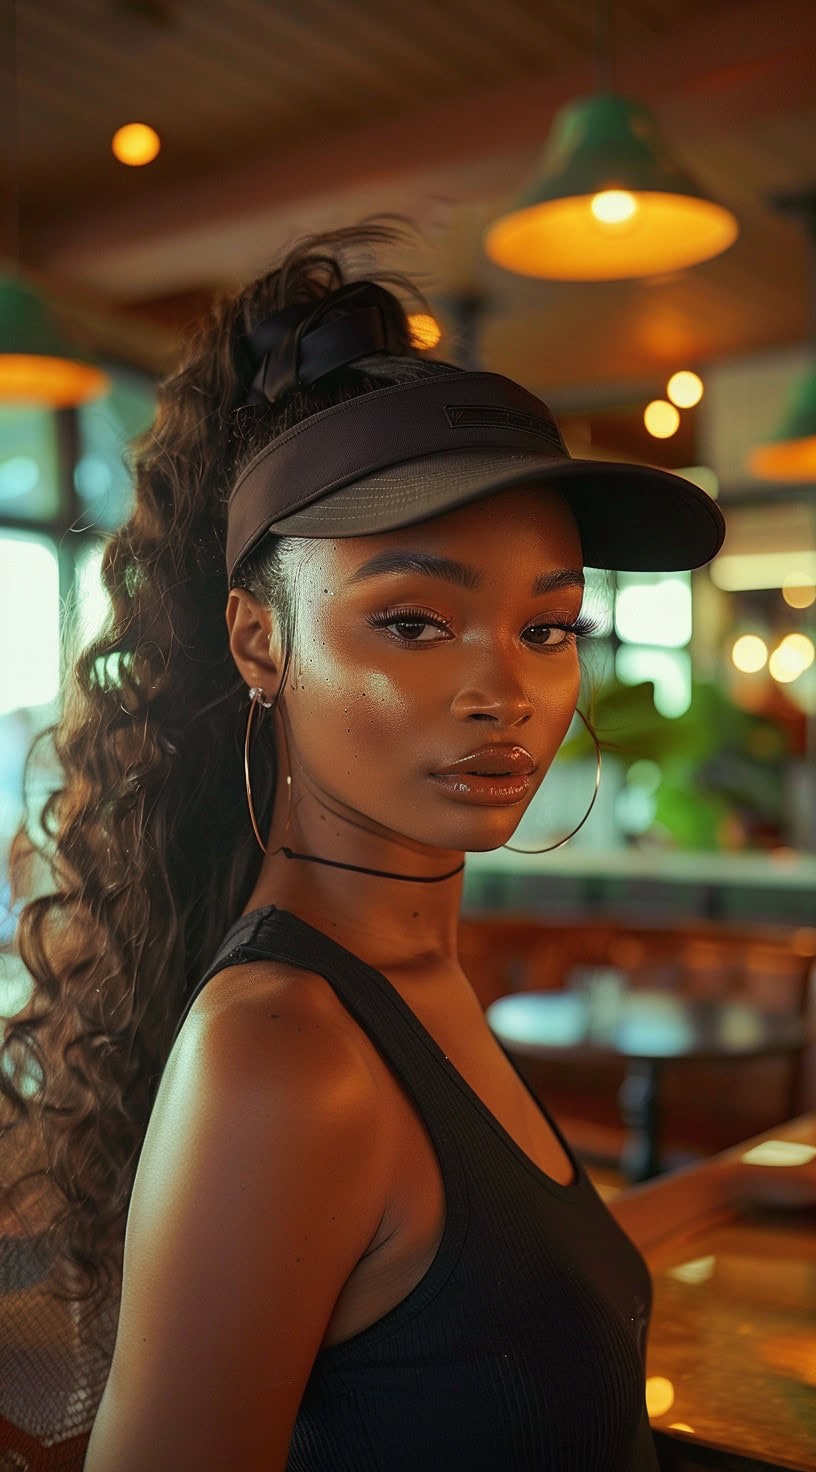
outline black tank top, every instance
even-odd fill
[[[563,1186],[545,1174],[517,1145],[460,1074],[385,976],[291,912],[268,906],[245,915],[230,929],[212,964],[187,1001],[176,1035],[195,997],[214,974],[228,966],[258,959],[277,960],[322,975],[384,1059],[413,1102],[438,1157],[446,1196],[446,1221],[438,1251],[424,1277],[398,1305],[351,1339],[318,1352],[301,1403],[290,1446],[286,1472],[660,1472],[645,1403],[645,1350],[652,1295],[648,1268],[635,1246],[615,1221],[545,1107],[535,1101],[573,1163],[573,1181]]]

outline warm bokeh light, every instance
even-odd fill
[[[656,1418],[666,1414],[673,1404],[675,1397],[674,1387],[670,1380],[662,1376],[648,1376],[646,1382],[646,1402],[649,1418]]]
[[[771,654],[769,661],[769,669],[772,676],[780,683],[788,683],[794,681],[813,664],[816,653],[813,642],[805,635],[798,633],[793,633],[786,636]]]
[[[425,313],[412,313],[408,318],[412,342],[415,347],[424,350],[431,349],[439,343],[442,335],[441,328],[433,316]]]
[[[795,575],[789,575],[784,580],[782,587],[782,596],[787,605],[795,609],[803,609],[811,606],[816,600],[816,585],[808,582],[806,578]]]
[[[142,123],[130,123],[118,128],[111,141],[111,148],[116,158],[124,164],[136,167],[150,163],[158,155],[161,145],[158,133],[149,125]]]
[[[690,408],[697,404],[703,396],[704,388],[701,378],[695,373],[689,370],[681,370],[672,375],[668,382],[666,391],[669,400],[680,408]]]
[[[762,669],[768,661],[768,649],[764,640],[760,636],[747,634],[737,638],[731,650],[731,659],[736,669],[743,673],[755,673]]]
[[[605,225],[614,225],[630,220],[637,210],[637,202],[635,198],[629,191],[613,189],[609,189],[596,194],[591,201],[591,211],[596,220]]]
[[[664,400],[654,400],[647,405],[643,416],[644,424],[649,434],[657,438],[669,438],[677,431],[680,421],[679,411],[671,404]]]
[[[102,396],[109,390],[110,380],[106,373],[92,364],[65,358],[50,357],[36,354],[0,354],[0,402],[7,404],[48,407],[54,409],[71,407]]]

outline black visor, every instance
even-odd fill
[[[286,431],[257,454],[237,480],[228,507],[227,563],[230,576],[266,533],[317,538],[355,536],[409,526],[503,489],[534,484],[559,489],[571,506],[579,529],[585,565],[601,568],[640,571],[690,570],[711,561],[722,545],[726,527],[718,504],[695,484],[668,471],[643,465],[571,458],[548,406],[510,379],[491,373],[457,371],[371,391],[316,413]]]

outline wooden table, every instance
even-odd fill
[[[500,998],[487,1008],[486,1018],[497,1039],[508,1052],[519,1057],[601,1064],[626,1060],[626,1074],[618,1096],[621,1112],[629,1130],[620,1166],[630,1183],[639,1183],[660,1174],[660,1091],[664,1069],[687,1060],[725,1064],[802,1051],[813,1036],[802,1017],[774,1016],[740,1001],[686,1000],[671,993],[640,990],[626,992],[615,1007],[595,1008],[586,993],[566,990],[558,992],[521,992]]]
[[[766,1472],[770,1469],[816,1472],[816,1113],[790,1121],[702,1162],[625,1191],[607,1202],[610,1211],[643,1253],[653,1280],[653,1301],[646,1360],[647,1404],[662,1472]]]

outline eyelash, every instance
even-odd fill
[[[600,621],[583,612],[575,621],[567,622],[534,623],[527,628],[556,628],[564,631],[569,637],[558,644],[532,646],[544,651],[552,652],[574,646],[579,640],[597,633],[600,628]],[[395,613],[389,611],[367,616],[366,623],[375,628],[386,628],[396,624],[427,624],[452,633],[450,624],[420,608],[406,608]],[[391,635],[402,647],[411,646],[425,647],[440,641],[421,641],[417,639],[406,639],[398,635]]]

